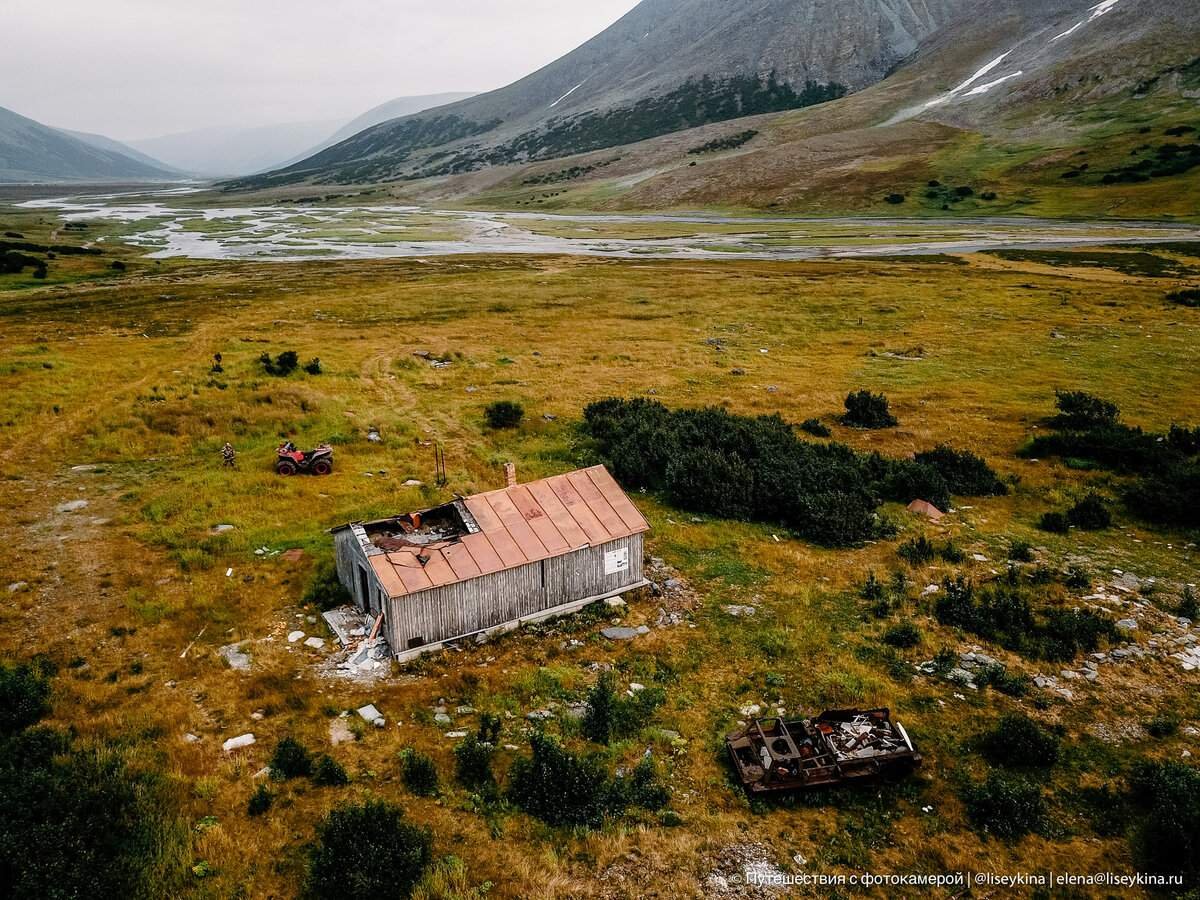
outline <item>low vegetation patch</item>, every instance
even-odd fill
[[[852,427],[868,429],[890,428],[899,424],[890,411],[889,403],[885,395],[872,393],[865,389],[848,394],[844,402],[845,412],[841,418],[842,423]]]
[[[1045,805],[1040,785],[1023,777],[999,772],[992,772],[983,783],[970,785],[961,792],[969,821],[979,831],[1008,840],[1015,840],[1029,833],[1040,830],[1045,825]]]
[[[1109,619],[1089,610],[1078,610],[1053,607],[1035,609],[1026,588],[998,581],[978,590],[968,580],[946,580],[935,604],[935,615],[940,623],[963,629],[1027,657],[1058,661],[1073,660],[1079,653],[1095,651],[1104,640],[1115,640],[1117,636],[1115,625]]]
[[[1170,302],[1190,308],[1200,308],[1200,288],[1187,288],[1167,294],[1166,299]]]
[[[582,720],[582,732],[588,739],[601,744],[606,744],[635,734],[648,724],[657,709],[665,700],[665,695],[661,688],[651,687],[632,692],[632,696],[623,696],[616,691],[616,676],[611,672],[604,672],[588,695],[586,712]]]
[[[490,428],[497,429],[515,428],[519,426],[525,414],[525,410],[521,404],[513,401],[497,401],[488,405],[485,409],[485,420]]]
[[[992,765],[1016,768],[1049,768],[1057,762],[1059,751],[1060,735],[1042,727],[1039,723],[1022,713],[1006,714],[994,728],[981,735],[977,742],[980,752]]]
[[[415,795],[427,797],[435,796],[439,789],[439,780],[435,762],[428,756],[410,748],[403,751],[401,755],[401,773],[402,779],[407,788]]]
[[[360,804],[345,805],[331,811],[318,826],[316,838],[309,851],[309,866],[306,886],[308,895],[317,900],[344,900],[348,898],[402,898],[409,897],[431,863],[432,837],[430,830],[410,824],[398,806],[378,800],[369,800]]]
[[[714,139],[703,144],[689,149],[688,154],[697,155],[714,152],[736,149],[746,144],[760,133],[756,130],[751,129]]]
[[[684,509],[742,520],[777,523],[814,542],[831,546],[846,546],[885,532],[875,512],[884,499],[907,503],[918,496],[944,509],[950,505],[950,490],[941,474],[930,464],[859,453],[841,443],[803,441],[779,415],[750,418],[714,408],[671,411],[656,401],[608,399],[589,405],[584,412],[584,427],[617,478],[628,488],[660,491],[670,503]]]
[[[1200,882],[1200,769],[1177,762],[1151,762],[1138,765],[1130,780],[1130,795],[1133,807],[1142,815],[1134,830],[1134,843],[1136,858],[1144,869],[1155,873],[1181,875],[1187,888],[1195,888]]]

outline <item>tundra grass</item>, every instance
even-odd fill
[[[1167,711],[1197,722],[1196,678],[1163,661],[1107,669],[1098,685],[1040,705],[917,675],[912,664],[977,642],[936,624],[918,590],[954,573],[987,578],[1015,538],[1030,540],[1049,566],[1080,556],[1097,575],[1115,568],[1171,580],[1196,580],[1195,536],[1154,530],[1123,515],[1108,532],[1048,536],[1034,528],[1039,516],[1092,488],[1112,493],[1108,476],[1015,455],[1051,408],[1053,388],[1083,388],[1118,402],[1127,420],[1154,429],[1199,420],[1200,317],[1163,303],[1164,281],[1111,270],[967,256],[951,267],[910,260],[781,263],[466,257],[363,262],[148,264],[131,256],[126,274],[61,285],[0,284],[0,504],[5,518],[0,566],[17,588],[0,610],[0,650],[16,658],[43,652],[62,661],[51,722],[102,740],[153,733],[185,795],[194,861],[208,864],[189,884],[193,896],[295,896],[302,878],[303,848],[321,814],[340,801],[372,793],[403,803],[411,820],[433,827],[439,865],[426,896],[466,896],[490,883],[490,897],[599,897],[702,892],[717,853],[732,843],[762,842],[782,868],[825,871],[1129,871],[1133,865],[1125,837],[1097,831],[1073,806],[1081,775],[1065,766],[1045,781],[1056,828],[1014,843],[984,839],[968,826],[957,789],[984,770],[966,741],[1020,707],[1086,745],[1094,723],[1138,722]],[[688,621],[618,645],[597,635],[607,620],[655,624],[660,600],[632,596],[626,613],[603,610],[428,659],[373,686],[326,679],[315,670],[320,655],[285,639],[291,629],[321,634],[298,605],[316,562],[330,558],[329,527],[500,486],[507,460],[528,480],[592,460],[575,424],[586,402],[612,396],[652,396],[672,406],[718,404],[740,413],[823,419],[839,441],[901,457],[944,441],[980,454],[1017,486],[1008,497],[969,501],[935,527],[886,506],[897,536],[852,550],[822,550],[774,528],[692,516],[635,493],[653,527],[647,550],[678,570],[698,597]],[[586,663],[614,664],[621,680],[662,685],[668,698],[650,728],[605,752],[613,764],[631,765],[650,746],[668,778],[681,826],[665,827],[648,814],[587,834],[554,831],[454,786],[452,744],[431,713],[444,697],[458,729],[474,727],[458,703],[505,714],[502,743],[525,747],[526,711],[582,699],[595,676]],[[791,803],[751,804],[731,782],[720,744],[746,704],[798,712],[844,705],[888,704],[909,728],[927,763],[909,782]],[[290,735],[337,758],[352,775],[344,789],[287,782],[267,815],[249,818],[245,806],[278,739]],[[333,477],[280,479],[271,471],[275,445],[334,443],[337,469]],[[844,394],[859,387],[888,393],[899,428],[860,432],[836,424]],[[923,533],[989,559],[907,568],[895,557],[898,542]],[[900,612],[878,620],[857,593],[869,570],[884,580],[903,567],[913,587]],[[1092,786],[1116,777],[1138,756],[1178,757],[1190,740],[1183,734],[1121,746],[1108,769],[1083,773]],[[403,788],[398,754],[412,746],[438,763],[443,793],[417,798]],[[360,739],[330,747],[330,722],[369,701],[388,719],[384,729],[354,727]],[[286,350],[321,359],[321,375],[268,376],[257,359]],[[527,413],[517,430],[488,430],[482,410],[493,400],[519,400]],[[918,623],[922,642],[912,650],[884,652],[878,636],[902,617]],[[244,639],[254,658],[249,673],[227,669],[217,648]],[[221,741],[251,731],[259,742],[243,754],[223,755]],[[449,485],[434,487],[434,443],[445,447]],[[240,452],[237,469],[222,468],[219,448],[228,439]],[[753,619],[730,617],[727,604],[754,605]],[[1037,668],[989,645],[987,652],[1026,670]],[[583,748],[571,721],[549,725]],[[82,498],[87,509],[58,513],[59,504]],[[499,750],[501,776],[515,752]],[[451,362],[437,369],[418,350]]]

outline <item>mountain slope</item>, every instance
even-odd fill
[[[477,96],[477,92],[448,92],[439,94],[398,97],[377,106],[358,116],[304,156],[310,156],[325,148],[341,142],[375,125],[395,119],[454,103]]]
[[[618,22],[572,52],[510,86],[433,111],[381,124],[251,185],[303,181],[368,181],[465,171],[499,163],[565,155],[578,150],[611,146],[749,113],[794,108],[830,99],[877,82],[942,26],[985,0],[644,0]]]
[[[115,181],[162,181],[177,178],[178,174],[122,152],[114,146],[104,146],[92,141],[82,140],[66,132],[50,127],[6,109],[0,107],[0,182]]]
[[[183,171],[175,169],[163,162],[124,143],[103,135],[61,128],[57,130],[83,142],[103,150],[120,154],[151,167],[174,174],[181,177],[185,175]]]
[[[222,177],[250,174],[278,165],[315,145],[338,127],[340,122],[323,120],[246,128],[236,127],[215,127],[131,141],[134,148],[179,169],[205,176]]]

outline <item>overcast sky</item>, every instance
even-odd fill
[[[4,47],[0,52],[0,105],[47,124],[129,140],[213,126],[349,119],[391,97],[498,88],[544,65],[587,40],[637,4],[635,0],[157,0],[0,0]]]

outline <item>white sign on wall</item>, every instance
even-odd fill
[[[605,575],[612,575],[629,571],[629,548],[621,548],[616,550],[606,551],[604,559],[604,569]]]

